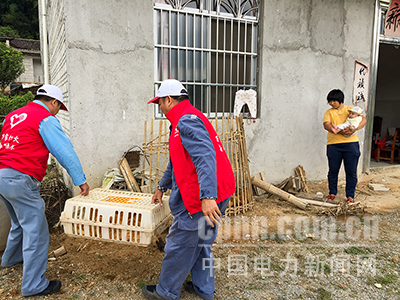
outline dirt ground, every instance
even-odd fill
[[[376,216],[379,220],[379,237],[374,240],[344,240],[340,243],[313,238],[311,231],[306,242],[290,236],[286,239],[273,234],[277,232],[279,220],[285,217],[290,221],[299,216],[309,218],[318,216],[318,209],[304,211],[284,201],[265,195],[255,197],[254,207],[239,218],[250,220],[259,217],[266,217],[268,221],[268,238],[246,236],[242,236],[238,239],[221,239],[213,248],[215,258],[221,263],[216,271],[216,283],[217,299],[400,299],[398,272],[400,272],[398,260],[399,256],[398,243],[400,239],[400,233],[397,225],[400,220],[400,168],[394,168],[362,175],[357,188],[355,200],[367,208],[367,214],[359,217],[362,222],[366,216]],[[49,261],[46,276],[50,279],[60,279],[63,285],[61,292],[44,298],[51,299],[144,299],[141,294],[141,287],[145,284],[156,284],[164,255],[154,243],[147,247],[73,237],[65,235],[62,228],[51,229],[50,242],[50,252],[63,246],[66,250],[66,254]],[[360,277],[352,271],[332,275],[325,272],[321,276],[291,275],[283,274],[285,270],[283,262],[290,255],[303,260],[309,254],[316,256],[323,254],[330,257],[346,253],[351,255],[350,262],[353,267],[358,254],[373,254],[377,264],[376,274]],[[20,293],[20,284],[22,277],[22,264],[9,268],[0,267],[0,299],[16,299],[23,298]],[[263,254],[271,257],[272,263],[269,269],[272,276],[260,274],[252,264]],[[318,192],[328,194],[327,182],[308,184],[310,190],[309,195],[314,197]],[[233,256],[248,259],[245,269],[231,268],[227,264]],[[369,189],[369,183],[383,184],[391,190],[385,192]],[[341,232],[346,224],[347,217],[337,217],[338,227],[337,232]],[[201,299],[182,290],[181,299]],[[344,182],[339,183],[340,190],[337,199],[344,199]],[[247,271],[239,275],[235,270]],[[166,231],[161,235],[165,239]]]

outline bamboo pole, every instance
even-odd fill
[[[151,187],[152,179],[152,172],[153,154],[153,142],[150,144],[149,155],[149,184]],[[155,120],[151,119],[150,128],[150,140],[153,141],[153,130],[154,121]]]
[[[166,170],[168,157],[167,144],[168,146],[168,139],[167,124],[166,120],[163,121],[164,125],[164,133],[165,131],[164,140],[164,168],[163,173]]]
[[[147,144],[146,143],[146,139],[147,139],[146,135],[147,131],[147,120],[145,120],[144,127],[144,141],[143,145]],[[143,156],[143,162],[142,175],[144,175],[145,168],[146,164],[146,154],[144,151]],[[144,184],[144,176],[142,176],[141,183],[142,187]]]
[[[160,164],[160,160],[161,142],[162,134],[163,132],[162,121],[160,121],[159,124],[158,144],[157,147],[157,154],[156,167],[157,165],[155,172],[155,184],[157,184],[159,180],[159,174],[158,167]]]
[[[232,161],[233,166],[235,174],[236,184],[236,189],[235,196],[236,194],[234,205],[234,215],[236,216],[238,208],[240,204],[240,174],[239,159],[238,155],[239,151],[236,141],[235,134],[235,130],[229,126],[229,118],[227,118],[226,121],[225,131],[231,133],[231,137]],[[231,116],[230,119],[232,118]]]
[[[318,206],[327,207],[336,207],[339,205],[335,204],[324,202],[319,201],[315,200],[306,199],[302,198],[297,198],[300,200],[306,203]]]
[[[254,185],[265,190],[266,191],[277,196],[282,199],[291,203],[300,208],[304,210],[307,208],[308,204],[296,197],[276,187],[269,183],[260,180],[253,177],[251,177],[252,183]]]
[[[242,198],[243,211],[244,213],[247,209],[248,205],[248,192],[247,179],[246,164],[247,162],[245,158],[246,149],[243,143],[243,133],[241,121],[242,123],[242,121],[240,117],[236,117],[236,118],[231,117],[232,123],[232,130],[234,130],[234,125],[236,122],[236,131],[238,134],[238,150],[240,162],[240,166],[241,182],[242,189],[241,190]]]
[[[241,116],[238,117],[236,117],[236,125],[237,129],[240,134],[240,151],[242,163],[243,184],[244,188],[245,198],[244,196],[245,210],[243,211],[246,211],[250,203],[249,198],[253,195],[249,193],[249,189],[251,186],[251,180],[248,168],[247,150],[246,148],[245,137],[244,133],[243,120]]]

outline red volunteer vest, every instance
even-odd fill
[[[176,182],[180,191],[184,204],[189,213],[193,214],[202,210],[202,203],[200,199],[200,190],[197,172],[188,152],[183,147],[178,126],[178,122],[183,115],[190,114],[198,116],[203,122],[208,132],[216,153],[217,170],[217,190],[218,194],[217,203],[222,201],[233,195],[235,191],[235,179],[230,162],[219,138],[212,125],[206,117],[197,109],[190,104],[189,100],[184,100],[172,108],[166,115],[172,126],[172,130],[169,139],[169,151]]]
[[[48,156],[49,152],[39,132],[39,123],[45,118],[52,115],[48,110],[39,104],[31,102],[27,105],[12,112],[6,116],[1,134],[0,153],[0,168],[11,168],[19,171],[25,174],[30,175],[41,181],[46,173]]]

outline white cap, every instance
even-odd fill
[[[172,79],[167,79],[162,82],[160,88],[158,89],[156,97],[149,101],[147,104],[153,103],[158,104],[159,102],[159,98],[162,98],[167,96],[178,97],[184,95],[188,96],[188,93],[186,89],[178,80]]]
[[[68,110],[64,104],[63,101],[63,95],[60,89],[57,87],[53,85],[51,85],[45,84],[38,89],[36,95],[42,95],[50,97],[56,99],[61,102],[61,109],[67,111],[69,111]]]
[[[351,109],[349,109],[349,112],[353,112],[359,115],[361,115],[363,111],[363,109],[359,106],[357,106]]]

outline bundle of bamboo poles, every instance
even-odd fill
[[[143,154],[143,167],[141,172],[142,182],[142,186],[148,185],[152,193],[153,193],[158,182],[161,178],[167,166],[169,158],[168,144],[169,132],[169,120],[160,120],[156,121],[158,124],[158,132],[154,132],[155,120],[151,118],[149,129],[148,126],[147,121],[145,121],[144,128],[144,142],[142,148]],[[145,182],[146,178],[148,182]]]
[[[226,215],[231,216],[235,216],[248,210],[254,205],[251,181],[248,162],[247,151],[243,122],[243,118],[241,117],[224,117],[220,119],[216,118],[211,121],[222,143],[230,161],[235,176],[236,184],[236,191],[231,200],[229,206],[226,211]],[[149,126],[146,120],[144,125],[145,131],[144,136],[143,151],[142,186],[149,185],[153,193],[156,186],[161,178],[169,160],[168,148],[169,124],[168,120],[159,120],[155,121],[152,119]],[[155,131],[158,126],[158,132]]]

